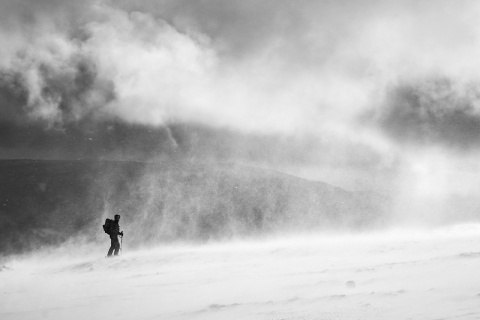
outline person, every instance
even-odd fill
[[[112,253],[116,256],[117,255],[120,248],[120,244],[118,238],[119,235],[123,237],[123,232],[124,231],[120,232],[119,219],[120,221],[120,215],[116,214],[114,217],[114,220],[111,226],[109,235],[110,235],[111,242],[111,246],[108,252],[107,256],[109,257],[113,254]]]

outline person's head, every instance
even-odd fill
[[[114,217],[115,221],[119,221],[120,219],[120,215],[116,214]]]

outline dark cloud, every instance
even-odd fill
[[[0,72],[0,118],[4,121],[24,122],[25,113],[23,108],[28,104],[28,93],[23,83],[21,75],[15,72],[4,70]]]
[[[480,115],[478,108],[480,101],[480,85],[476,83],[459,83],[449,79],[442,78],[404,83],[389,89],[385,102],[373,117],[382,131],[394,140],[403,144],[418,145],[422,146],[429,145],[439,145],[459,149],[476,149],[480,147]]]
[[[93,56],[92,46],[85,48],[95,30],[73,21],[70,26],[64,14],[52,20],[59,25],[68,23],[67,33],[56,27],[57,34],[42,33],[48,39],[54,39],[53,44],[40,42],[28,47],[28,33],[22,32],[24,45],[14,53],[15,61],[0,70],[0,137],[0,158],[25,158],[72,159],[80,158],[128,160],[190,159],[251,162],[269,165],[322,163],[326,164],[363,166],[379,162],[378,154],[366,145],[360,145],[334,137],[320,139],[315,135],[271,133],[268,128],[262,133],[247,132],[226,126],[209,125],[210,119],[201,123],[190,120],[193,115],[184,120],[175,119],[150,125],[130,120],[133,114],[141,113],[134,100],[128,101],[128,112],[119,115],[112,111],[104,113],[104,108],[117,99],[114,74],[107,77],[99,69],[100,60]],[[281,37],[292,38],[304,28],[305,3],[284,1],[280,3],[266,2],[261,4],[250,1],[242,3],[227,3],[208,1],[203,3],[169,2],[160,6],[158,17],[186,29],[192,28],[211,37],[216,43],[225,45],[223,54],[249,55]],[[111,21],[95,25],[96,18],[92,15],[90,23],[104,31],[117,31],[102,33],[98,40],[110,41],[118,38],[117,29],[125,26],[139,29],[138,37],[151,35],[168,27],[164,22],[150,19],[150,8],[143,3],[137,10],[148,12],[148,16],[125,15],[123,11],[108,13]],[[89,9],[74,4],[46,1],[38,11],[28,9],[27,0],[17,4],[12,12],[27,12],[37,18],[23,18],[33,25],[39,25],[40,16],[48,14],[48,7],[54,12],[72,12],[78,9],[83,16]],[[146,72],[152,66],[145,66],[133,56],[128,55],[112,62],[120,64],[124,61],[138,72]],[[156,100],[154,106],[159,108],[163,88],[155,87],[155,81],[164,75],[160,73],[146,83]],[[179,43],[190,38],[173,38],[172,42]],[[143,50],[142,44],[135,43],[135,49]],[[124,76],[128,84],[135,85],[135,82]],[[168,42],[172,38],[160,38]],[[222,110],[230,107],[221,105]],[[159,56],[165,53],[159,50]]]
[[[37,122],[31,122],[20,125],[5,121],[0,121],[0,134],[2,138],[0,142],[0,158],[26,158],[30,157],[44,159],[109,159],[145,161],[164,153],[168,156],[172,148],[168,140],[168,135],[165,129],[153,129],[138,125],[131,125],[120,122],[109,121],[105,122],[86,122],[65,124],[62,130],[45,128],[44,124]]]
[[[122,0],[114,4],[124,10],[147,12],[167,21],[180,30],[193,36],[199,34],[206,35],[212,42],[217,52],[225,59],[253,57],[267,51],[274,57],[281,57],[287,60],[285,65],[307,65],[311,68],[327,62],[334,54],[338,47],[362,28],[374,9],[379,7],[378,1],[358,1],[276,0],[253,0],[237,1],[205,0],[192,2],[188,0],[136,1]],[[387,2],[380,10],[390,7]]]
[[[17,121],[29,121],[21,118],[36,118],[44,121],[46,125],[60,128],[66,123],[78,120],[88,116],[91,112],[104,106],[115,98],[114,86],[112,82],[98,77],[95,64],[86,56],[74,55],[64,63],[60,65],[46,62],[37,64],[33,69],[41,86],[33,93],[27,78],[29,74],[18,70],[8,68],[0,71],[0,114],[4,119],[13,119]]]
[[[366,145],[335,138],[319,140],[316,136],[280,136],[276,134],[247,134],[225,128],[214,128],[199,124],[176,123],[164,126],[147,126],[134,123],[130,124],[120,120],[98,120],[85,118],[81,121],[65,123],[61,129],[46,127],[44,122],[38,120],[18,121],[10,121],[3,118],[0,122],[0,158],[76,159],[99,159],[145,161],[175,161],[180,160],[201,161],[239,162],[271,166],[319,165],[337,167],[345,166],[368,169],[374,169],[381,166],[382,158],[377,152]]]
[[[222,1],[218,0],[100,1],[20,0],[0,3],[0,38],[6,45],[0,48],[0,112],[3,156],[23,154],[19,150],[35,149],[39,157],[57,157],[65,152],[64,157],[137,157],[141,159],[159,156],[206,157],[275,163],[343,163],[347,166],[368,166],[369,162],[377,163],[384,133],[396,143],[423,144],[435,143],[472,149],[479,138],[474,91],[458,90],[455,80],[447,81],[406,82],[391,89],[384,107],[372,117],[382,133],[381,137],[357,134],[354,119],[371,103],[371,94],[382,90],[398,77],[409,79],[413,73],[415,77],[428,75],[430,68],[414,68],[428,57],[434,67],[445,66],[445,74],[460,72],[466,59],[451,59],[450,47],[459,48],[459,53],[472,52],[468,39],[470,22],[461,23],[463,15],[450,14],[451,4],[442,1],[430,16],[431,5],[414,5],[413,0],[397,4],[393,1],[320,1],[308,0]],[[463,14],[469,4],[455,5]],[[455,47],[447,45],[455,38],[461,39]],[[444,33],[445,25],[454,26],[449,34]],[[446,11],[454,23],[445,23]],[[326,142],[324,136],[335,137]],[[425,48],[426,39],[433,39]]]
[[[87,16],[93,13],[91,9],[96,0],[75,1],[69,0],[17,0],[13,1],[0,1],[0,27],[15,30],[20,27],[24,30],[32,26],[37,28],[43,25],[59,24],[64,28],[80,25],[86,21],[92,18]]]
[[[216,44],[217,48],[230,55],[239,55],[254,52],[258,49],[267,45],[272,41],[280,40],[277,37],[287,38],[298,32],[309,22],[305,19],[303,9],[306,1],[273,0],[259,1],[250,0],[244,1],[224,1],[218,0],[196,1],[141,1],[137,2],[125,1],[120,1],[120,6],[126,10],[148,12],[168,21],[186,32],[200,32],[209,36]]]

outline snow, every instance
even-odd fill
[[[279,239],[240,241],[194,246],[166,246],[140,251],[128,252],[127,237],[124,242],[124,252],[119,258],[103,258],[109,244],[105,241],[105,248],[91,247],[68,253],[61,250],[8,261],[0,270],[0,319],[269,319],[283,320],[337,319],[480,319],[480,225],[471,224],[432,230],[401,230],[359,234],[299,235]]]

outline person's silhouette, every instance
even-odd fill
[[[111,241],[111,246],[108,252],[107,256],[111,256],[112,254],[117,255],[120,248],[120,244],[118,239],[118,235],[123,237],[123,230],[121,233],[120,230],[119,222],[120,218],[120,214],[119,216],[118,214],[114,216],[114,220],[110,228],[110,233],[109,233]]]

